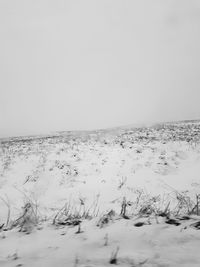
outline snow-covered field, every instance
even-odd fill
[[[158,266],[162,267],[173,266],[200,266],[200,254],[198,254],[200,243],[200,213],[199,209],[200,181],[200,121],[189,121],[185,122],[160,124],[144,127],[130,127],[88,132],[76,132],[60,133],[53,136],[43,136],[5,139],[1,139],[0,157],[0,266],[74,266],[78,267],[107,266],[114,264],[121,266]]]

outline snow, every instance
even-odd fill
[[[187,215],[188,211],[195,207],[196,197],[200,192],[200,148],[199,139],[200,122],[191,122],[173,123],[137,128],[125,128],[85,133],[61,133],[52,137],[35,137],[24,139],[1,140],[0,165],[0,225],[5,224],[8,216],[8,207],[10,207],[10,221],[7,227],[3,226],[0,233],[0,266],[110,266],[109,262],[112,254],[118,249],[117,258],[117,265],[123,266],[200,266],[200,256],[197,251],[200,244],[200,233],[194,223],[200,221],[199,217],[193,213],[188,220],[180,220],[181,216]],[[33,203],[37,209],[38,223],[28,233],[19,232],[20,226],[8,227],[23,214],[23,208],[27,202]],[[76,234],[79,226],[52,224],[54,218],[58,213],[57,221],[65,218],[62,212],[67,210],[71,214],[88,214],[81,217],[81,232]],[[169,204],[170,217],[181,222],[178,226],[166,223],[167,218],[159,216],[156,212],[165,210]],[[114,212],[105,225],[98,227],[98,221],[111,210]],[[121,206],[124,199],[128,203],[126,211],[127,219],[120,216]],[[144,214],[140,211],[150,204],[154,211],[150,214]],[[134,226],[135,222],[144,222],[144,226],[138,227]],[[180,207],[180,196],[184,200]]]

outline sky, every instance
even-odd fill
[[[138,123],[194,119],[200,119],[200,0],[194,0],[25,0],[0,0],[0,137],[40,134],[58,131],[77,130],[90,130]]]

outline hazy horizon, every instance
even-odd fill
[[[0,137],[19,136],[41,134],[47,134],[51,132],[81,130],[89,130],[109,128],[140,123],[148,123],[200,119],[200,69],[199,65],[200,59],[200,2],[196,0],[125,0],[78,1],[66,0],[17,0],[1,0],[0,5],[0,112]]]

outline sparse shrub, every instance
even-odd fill
[[[10,214],[11,210],[10,206],[10,202],[7,196],[6,195],[6,199],[5,199],[1,197],[0,198],[7,207],[8,211],[6,223],[3,223],[0,227],[0,229],[5,228],[3,227],[7,228],[9,224],[10,220]]]
[[[74,226],[79,225],[82,221],[84,219],[90,219],[94,216],[97,216],[98,212],[97,207],[98,209],[98,199],[94,202],[90,208],[86,208],[85,201],[83,198],[79,198],[80,203],[78,208],[77,210],[76,205],[71,205],[71,203],[67,203],[58,211],[54,217],[53,221],[53,225],[69,225]],[[93,207],[93,211],[92,209]]]
[[[129,201],[128,202],[124,196],[121,207],[121,211],[120,215],[125,219],[129,219],[129,218],[126,214],[126,213],[127,209],[126,211],[127,207],[127,206],[131,206],[132,205]]]
[[[60,225],[75,226],[79,225],[82,221],[80,220],[80,216],[76,215],[78,216],[74,215],[70,215],[66,217],[65,216],[61,218],[61,217],[55,222],[52,224]]]
[[[198,217],[200,215],[199,212],[200,214],[199,206],[200,198],[200,194],[196,194],[196,203],[194,207],[192,209],[189,214],[196,214]]]
[[[38,223],[37,209],[38,208],[34,206],[33,203],[29,202],[27,202],[22,209],[22,215],[17,219],[13,222],[11,228],[19,226],[20,227],[20,231],[27,233],[30,233],[33,229]]]
[[[143,190],[138,190],[140,191],[137,191],[138,196],[137,196],[135,204],[136,207],[135,212],[139,214],[141,216],[149,216],[153,214],[157,214],[160,212],[161,206],[161,200],[160,195],[156,196],[153,196],[144,192]]]
[[[195,212],[196,206],[194,202],[188,194],[188,191],[184,191],[180,192],[175,191],[176,199],[177,200],[177,204],[174,211],[176,216],[178,216],[180,214],[191,214]]]
[[[118,189],[121,189],[125,184],[127,180],[127,177],[123,177],[119,180],[119,184]]]
[[[97,224],[97,226],[101,228],[103,227],[111,221],[112,221],[114,216],[115,216],[115,211],[112,210],[110,211],[106,214],[101,217]]]
[[[109,263],[112,264],[117,264],[118,262],[117,256],[119,251],[119,247],[118,246],[114,252],[112,252],[111,257]]]
[[[104,246],[108,246],[108,234],[107,232],[104,238],[105,242],[104,241]]]
[[[77,234],[83,233],[83,231],[81,229],[81,223],[78,224],[78,229],[76,233]]]
[[[170,201],[169,201],[165,209],[163,210],[165,211],[159,211],[158,214],[155,214],[162,217],[169,217],[170,213],[169,207],[170,205]]]

